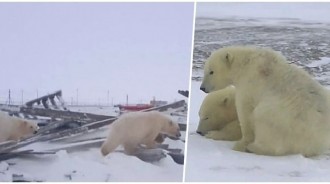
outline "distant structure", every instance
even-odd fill
[[[63,91],[59,90],[55,92],[41,97],[36,98],[36,99],[26,102],[25,105],[32,108],[35,104],[39,105],[41,104],[43,105],[45,109],[51,109],[49,108],[56,109],[62,109],[66,110],[65,103],[62,97],[62,92]],[[55,96],[59,102],[59,105],[57,104],[55,100]],[[51,105],[49,103],[50,101]]]
[[[155,107],[163,106],[164,105],[168,104],[168,102],[166,101],[156,100],[155,96],[154,98],[153,96],[153,100],[150,101],[150,104]]]

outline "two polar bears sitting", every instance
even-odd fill
[[[245,46],[234,46],[222,48],[218,50],[211,55],[205,63],[204,76],[200,89],[209,94],[200,109],[200,124],[197,131],[211,138],[217,139],[230,140],[240,139],[234,146],[234,150],[264,155],[277,155],[300,154],[307,156],[317,155],[330,148],[330,105],[329,92],[321,85],[309,76],[309,74],[293,65],[290,65],[282,55],[270,49]],[[209,109],[220,109],[217,113],[223,124],[213,128],[219,130],[208,132],[203,127],[203,122],[208,120],[203,113]],[[211,96],[217,96],[213,103],[217,103],[220,108],[210,107],[205,107],[204,103],[208,103],[207,98],[214,98]],[[227,86],[234,85],[236,89]],[[239,134],[241,130],[241,139]],[[232,107],[236,105],[236,109]],[[228,136],[229,133],[232,137]]]

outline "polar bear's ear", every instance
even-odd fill
[[[233,58],[232,54],[231,54],[228,52],[227,52],[225,57],[226,63],[228,66],[232,66],[231,65],[233,62]]]
[[[227,97],[221,101],[221,105],[223,106],[227,106],[228,102],[228,98]]]

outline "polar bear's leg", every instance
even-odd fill
[[[103,156],[104,156],[114,151],[120,144],[120,142],[118,138],[114,136],[109,135],[109,136],[105,142],[103,144],[101,148],[101,152]]]
[[[238,120],[235,120],[226,125],[223,129],[214,131],[209,131],[205,136],[205,137],[210,138],[216,140],[225,140],[232,141],[239,140],[241,137],[241,133],[240,126],[238,122]]]
[[[150,140],[149,142],[145,143],[146,147],[146,148],[151,149],[156,147],[157,143],[155,140]]]
[[[150,149],[155,148],[158,142],[161,143],[164,141],[164,137],[159,133],[155,132],[150,134],[145,138],[144,139],[142,143],[143,144],[147,147],[146,148]]]
[[[283,120],[282,115],[275,111],[278,105],[277,103],[280,100],[276,100],[277,102],[267,99],[265,100],[256,107],[253,113],[254,117],[255,133],[255,141],[247,146],[248,151],[252,152],[256,154],[265,155],[274,155],[278,156],[287,154],[287,143],[291,141],[290,139],[290,135],[286,127],[289,116],[284,116],[288,118]],[[273,101],[275,103],[269,103]],[[286,112],[281,112],[282,114]],[[270,117],[269,115],[273,115]]]
[[[254,132],[253,128],[254,126],[251,121],[252,117],[252,113],[253,109],[249,106],[249,102],[241,97],[240,99],[238,94],[236,100],[236,105],[237,109],[238,117],[240,124],[242,136],[242,139],[235,144],[233,150],[245,152],[246,150],[246,146],[250,143],[254,141]]]

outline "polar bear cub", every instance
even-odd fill
[[[241,133],[240,126],[238,120],[236,108],[235,103],[235,86],[229,86],[224,89],[212,92],[207,95],[204,99],[200,108],[199,113],[200,118],[198,127],[196,132],[208,138],[216,140],[226,140],[230,141],[239,140],[241,137]]]

